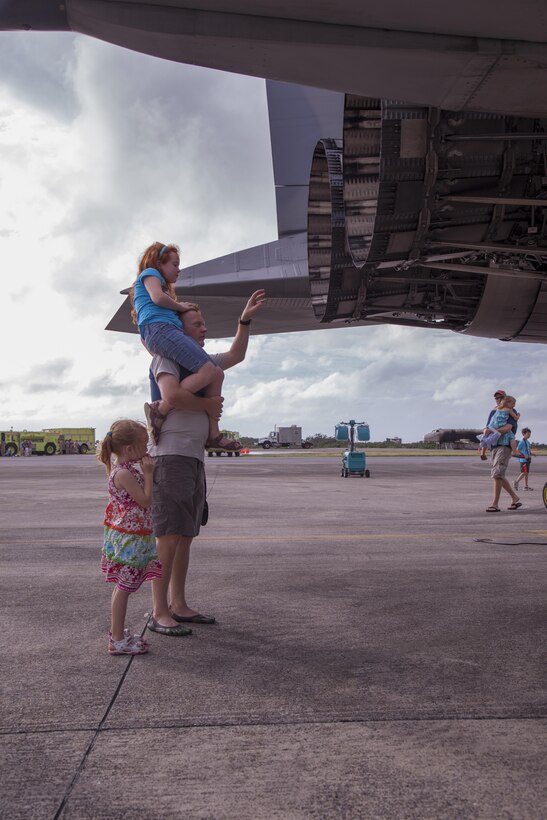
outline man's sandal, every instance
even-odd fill
[[[492,513],[496,512],[500,512],[500,508],[494,505],[490,505],[486,510],[486,512],[490,512]]]
[[[234,440],[228,438],[221,434],[213,439],[209,439],[205,445],[207,448],[211,448],[222,449],[228,451],[237,451],[241,450],[242,446],[241,442]]]
[[[522,502],[518,501],[514,502],[506,509],[511,510],[516,510],[522,507]]]

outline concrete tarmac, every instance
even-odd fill
[[[94,818],[236,820],[327,818],[542,818],[547,816],[546,771],[545,589],[547,577],[547,513],[540,493],[547,476],[547,459],[536,458],[522,510],[508,511],[507,495],[498,514],[484,512],[492,497],[488,465],[473,457],[370,458],[371,479],[339,477],[339,458],[263,454],[206,460],[211,520],[194,543],[189,580],[189,605],[218,618],[215,626],[195,626],[190,638],[170,638],[148,632],[151,653],[138,657],[110,657],[107,652],[110,586],[104,583],[99,564],[106,485],[104,471],[90,455],[0,459],[0,532],[2,635],[2,706],[0,730],[0,817],[11,820],[37,818]],[[130,597],[129,624],[142,632],[150,602],[148,585]]]

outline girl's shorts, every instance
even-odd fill
[[[143,329],[143,342],[148,351],[153,355],[159,355],[174,361],[190,372],[195,373],[206,363],[212,361],[208,354],[200,346],[197,342],[185,334],[184,331],[171,324],[158,322],[145,325]]]

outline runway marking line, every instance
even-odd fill
[[[198,536],[202,542],[220,541],[227,542],[246,542],[250,541],[275,542],[282,540],[294,541],[353,540],[417,539],[432,538],[475,538],[477,534],[472,532],[466,533],[418,533],[414,534],[402,533],[343,535],[338,534],[301,536],[282,533],[278,536],[254,536],[226,537],[221,535],[215,536]],[[499,532],[481,537],[502,537],[515,538],[520,537],[524,534],[539,536],[547,536],[547,530],[530,530],[520,529],[518,533],[510,532]],[[88,543],[101,543],[101,538],[85,539],[51,539],[46,537],[41,539],[42,543],[55,544],[67,543],[77,545]],[[29,539],[20,539],[16,540],[10,539],[9,544],[16,544],[27,543]]]

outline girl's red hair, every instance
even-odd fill
[[[166,261],[171,253],[175,253],[180,256],[180,251],[177,245],[172,244],[164,245],[160,242],[155,242],[144,251],[139,261],[138,276],[147,268],[152,268],[159,270],[159,260]],[[133,323],[137,324],[135,307],[134,306],[134,283],[130,289],[129,294],[131,305],[131,315]],[[175,289],[172,284],[167,282],[165,290],[173,299],[177,301]]]

